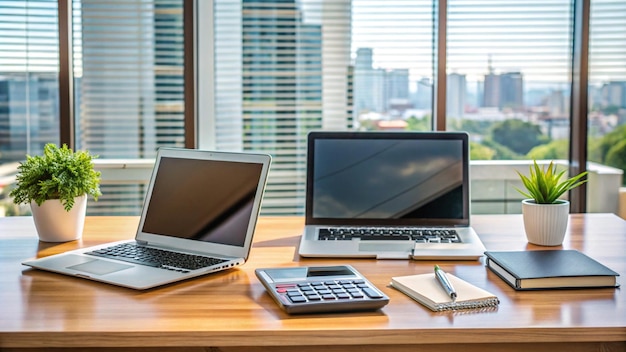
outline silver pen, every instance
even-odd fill
[[[441,285],[445,290],[448,295],[453,301],[457,298],[457,294],[453,286],[447,277],[445,272],[437,265],[436,264],[434,268],[435,274],[435,275]]]

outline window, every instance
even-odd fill
[[[52,1],[0,1],[0,163],[19,161],[23,159],[24,155],[39,151],[48,142],[59,142],[58,118],[58,74],[57,70],[59,57],[58,38],[57,3]]]
[[[58,38],[57,3],[52,1],[0,1],[0,188],[1,192],[0,199],[6,199],[9,192],[8,186],[11,170],[17,169],[17,162],[23,160],[25,154],[29,154],[42,150],[46,142],[59,142],[58,115],[59,97],[57,68],[59,59]],[[20,213],[20,208],[7,201],[6,205],[0,208],[0,214],[14,215]]]
[[[472,159],[567,159],[569,136],[569,100],[571,56],[572,6],[569,0],[526,1],[518,2],[450,0],[448,13],[447,100],[447,129],[470,131],[473,139]],[[548,143],[566,154],[548,155],[542,150]]]
[[[22,159],[25,153],[38,153],[46,142],[58,142],[69,128],[65,125],[59,134],[59,107],[67,107],[58,90],[59,43],[58,28],[71,24],[75,147],[92,151],[105,164],[108,181],[103,183],[103,196],[89,207],[90,214],[138,214],[152,158],[158,146],[184,147],[192,137],[198,148],[269,153],[274,157],[262,211],[266,215],[301,215],[304,210],[306,135],[311,129],[359,130],[431,130],[433,125],[472,133],[472,159],[567,159],[569,142],[570,78],[574,20],[572,0],[554,0],[517,2],[452,0],[446,2],[403,0],[381,2],[369,0],[276,0],[272,1],[190,0],[70,0],[72,19],[58,18],[57,0],[39,1],[0,1],[0,162],[5,163]],[[626,49],[624,21],[625,0],[599,0],[592,3],[589,66],[589,160],[599,162],[621,167],[622,149],[608,150],[614,135],[621,143],[625,116]],[[441,86],[438,38],[439,8],[447,3],[445,75],[446,115],[434,111],[433,87]],[[121,166],[130,160],[141,166],[143,177]],[[192,44],[198,64],[188,66]],[[194,81],[196,92],[185,91]]]
[[[589,51],[588,129],[588,148],[589,160],[621,169],[626,171],[626,24],[626,1],[597,0],[591,3]],[[622,176],[622,184],[626,186],[626,177]]]
[[[183,71],[184,49],[182,0],[83,1],[74,0],[72,4],[74,91],[75,112],[76,148],[89,150],[101,159],[152,159],[156,154],[157,147],[184,147],[184,84]],[[108,215],[138,214],[142,205],[146,180],[141,181],[103,182],[102,195],[97,202],[90,202],[88,210],[91,214]]]
[[[183,147],[184,143],[183,35],[182,0],[87,1],[73,0],[73,51],[75,118],[77,149],[87,149],[103,158],[154,158],[158,146]]]

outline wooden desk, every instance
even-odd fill
[[[435,313],[387,286],[391,276],[431,272],[434,263],[399,260],[335,260],[299,258],[295,250],[303,223],[301,218],[261,218],[249,262],[240,268],[144,292],[132,290],[30,269],[20,264],[22,260],[113,240],[132,238],[138,221],[135,217],[88,217],[83,240],[60,244],[47,244],[38,242],[31,217],[0,218],[0,350],[48,350],[52,347],[80,348],[84,351],[101,351],[97,347],[116,348],[137,351],[263,351],[336,351],[528,351],[626,351],[626,295],[622,289],[595,289],[556,291],[516,292],[477,261],[437,262],[442,268],[498,295],[502,303],[496,311]],[[280,311],[253,274],[257,267],[337,264],[350,263],[390,297],[390,303],[380,311],[352,313],[290,316]],[[626,273],[626,222],[613,215],[603,214],[572,215],[564,247],[579,249],[620,273],[622,284]],[[525,241],[521,215],[474,216],[473,224],[489,250],[537,249]]]

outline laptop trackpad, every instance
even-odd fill
[[[415,242],[411,241],[403,242],[393,242],[395,243],[372,241],[363,241],[359,243],[359,251],[378,252],[384,251],[387,252],[409,252],[413,249]]]
[[[134,267],[133,266],[101,260],[96,259],[88,262],[76,265],[70,266],[67,269],[71,269],[97,275],[104,275],[123,270]]]

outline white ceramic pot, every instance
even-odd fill
[[[554,204],[537,204],[533,199],[526,199],[522,201],[522,209],[524,226],[528,241],[533,244],[545,246],[557,246],[562,244],[564,239],[568,223],[570,205],[569,201],[561,200]]]
[[[87,195],[83,195],[75,198],[75,203],[73,207],[69,212],[65,210],[60,200],[54,199],[45,201],[39,206],[35,201],[31,202],[31,209],[34,221],[40,240],[46,242],[65,242],[75,240],[82,236],[86,212],[87,200]]]

